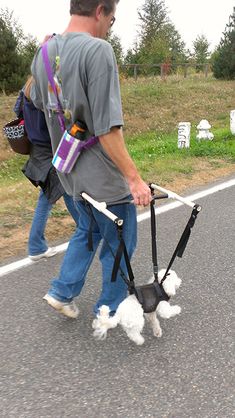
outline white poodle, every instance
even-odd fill
[[[99,314],[92,324],[94,331],[93,335],[98,339],[106,339],[108,329],[113,328],[120,324],[126,333],[128,337],[138,345],[142,345],[144,343],[144,339],[141,333],[144,327],[145,319],[149,322],[152,328],[154,336],[158,337],[162,337],[162,331],[157,315],[157,313],[160,317],[168,319],[180,313],[182,309],[177,305],[170,305],[170,303],[166,301],[160,301],[155,311],[151,313],[144,313],[142,306],[138,301],[135,295],[132,294],[125,299],[118,307],[117,311],[113,317],[109,317],[109,307],[105,305],[101,306]],[[163,283],[163,287],[168,296],[174,296],[177,290],[181,284],[181,280],[173,270],[170,270],[166,278]],[[159,272],[158,279],[160,284],[165,272],[164,269]],[[149,283],[153,282],[155,278],[152,278]]]

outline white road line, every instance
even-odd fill
[[[222,183],[210,188],[194,194],[185,197],[192,201],[197,201],[197,200],[207,196],[231,187],[235,185],[235,178],[228,181],[223,183]],[[10,273],[19,269],[30,265],[35,264],[35,261],[30,260],[28,257],[23,259],[4,266],[0,267],[0,277]],[[156,214],[160,215],[161,214],[176,208],[184,204],[177,201],[172,203],[166,204],[156,208]],[[150,210],[142,214],[138,215],[137,222],[142,222],[150,217]],[[64,252],[68,246],[68,241],[56,247],[58,253]]]

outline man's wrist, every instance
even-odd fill
[[[141,180],[141,178],[138,172],[136,171],[132,171],[134,172],[129,174],[131,175],[127,175],[126,178],[129,184],[130,183],[134,183],[135,181],[135,183]]]

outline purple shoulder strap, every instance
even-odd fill
[[[52,88],[54,93],[57,100],[58,109],[58,117],[60,125],[61,131],[64,132],[66,128],[65,125],[62,106],[59,100],[58,93],[56,87],[52,70],[48,54],[48,50],[47,41],[42,47],[42,52],[43,60],[48,79],[49,82]]]

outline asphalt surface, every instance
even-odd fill
[[[50,279],[56,276],[63,255],[58,255],[49,260],[42,261],[0,278],[1,303],[0,308],[0,417],[5,418],[116,418],[152,417],[159,418],[231,418],[235,416],[234,390],[234,324],[232,316],[234,304],[235,248],[235,186],[198,200],[203,207],[193,230],[183,259],[177,259],[173,267],[184,282],[172,302],[182,306],[182,314],[169,320],[161,320],[164,335],[159,339],[153,337],[147,325],[144,330],[145,344],[140,347],[131,342],[120,328],[110,330],[106,341],[96,341],[92,335],[91,323],[93,318],[92,307],[99,293],[101,272],[97,258],[93,263],[84,289],[78,301],[81,316],[76,320],[69,320],[56,313],[43,303],[42,298],[48,288]],[[191,210],[186,207],[181,207],[158,216],[158,247],[160,267],[165,267],[171,256]],[[139,246],[132,263],[137,283],[144,284],[152,273],[150,246],[150,232],[149,219],[139,224]]]

